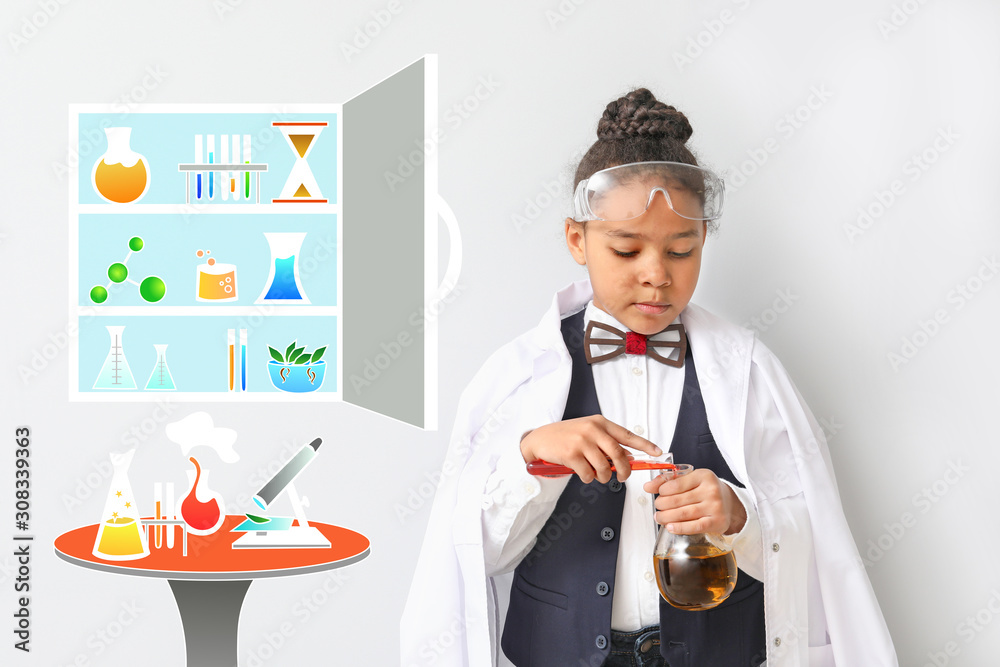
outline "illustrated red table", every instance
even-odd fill
[[[362,560],[370,554],[370,541],[363,535],[348,529],[309,520],[309,524],[318,528],[331,543],[330,548],[232,549],[230,544],[242,534],[229,532],[246,517],[229,515],[220,529],[209,537],[188,536],[188,556],[182,556],[179,534],[172,549],[150,547],[150,555],[133,561],[107,561],[92,555],[98,529],[98,524],[81,527],[62,534],[53,542],[57,556],[77,566],[117,574],[167,579],[175,599],[183,626],[188,667],[214,667],[218,665],[238,665],[238,628],[240,612],[245,595],[253,579],[299,575],[339,568]]]

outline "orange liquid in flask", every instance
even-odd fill
[[[97,167],[94,177],[95,185],[99,192],[109,200],[118,203],[126,203],[134,201],[142,195],[147,183],[147,173],[144,163],[140,160],[130,167],[126,167],[119,163],[109,165],[102,160]]]
[[[710,545],[693,545],[688,548],[687,556],[678,557],[666,557],[658,554],[654,556],[654,566],[657,582],[661,593],[666,601],[676,608],[691,610],[711,609],[724,601],[735,588],[738,570],[733,552],[724,552]]]

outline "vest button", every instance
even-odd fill
[[[621,482],[617,479],[613,477],[608,484],[608,488],[613,492],[619,492],[623,486]]]
[[[611,527],[606,527],[601,530],[601,538],[605,541],[610,541],[615,537],[615,532]]]
[[[596,590],[599,596],[606,596],[609,591],[609,585],[605,582],[602,581],[597,584]]]
[[[606,648],[607,644],[607,638],[603,635],[598,635],[595,640],[595,644],[598,649],[602,649]]]

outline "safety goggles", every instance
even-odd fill
[[[676,162],[656,161],[631,163],[612,167],[599,171],[579,183],[574,194],[574,220],[581,222],[592,220],[628,220],[642,215],[648,208],[657,192],[662,192],[670,208],[681,217],[693,220],[713,220],[721,217],[724,195],[724,182],[711,171],[696,166]]]

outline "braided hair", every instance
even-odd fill
[[[685,144],[692,134],[693,130],[686,116],[675,108],[660,101],[646,88],[637,88],[607,105],[597,127],[597,141],[588,149],[576,169],[573,187],[602,169],[635,162],[658,161],[670,161],[698,166],[697,159]],[[710,230],[714,227],[714,221],[709,223]]]

